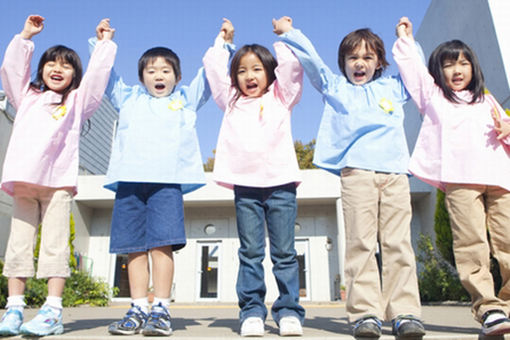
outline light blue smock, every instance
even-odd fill
[[[349,167],[388,173],[408,173],[409,153],[403,126],[404,118],[403,106],[410,98],[405,88],[400,76],[382,76],[363,85],[352,85],[345,76],[334,74],[324,63],[309,40],[298,29],[294,29],[279,36],[282,40],[291,48],[300,61],[313,86],[323,95],[324,109],[317,138],[313,162],[317,166],[333,173],[339,175],[342,168]]]
[[[119,118],[104,187],[116,192],[119,182],[171,183],[180,184],[183,194],[190,192],[197,189],[206,183],[196,129],[196,111],[207,101],[211,93],[203,68],[201,68],[189,86],[183,86],[173,91],[169,96],[158,98],[149,94],[145,87],[140,85],[130,86],[126,85],[118,75],[112,70],[108,85],[105,93],[119,114]],[[95,39],[90,39],[89,43],[93,46]]]

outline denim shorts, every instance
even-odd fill
[[[173,184],[120,182],[117,191],[113,211],[110,242],[110,253],[125,253],[144,252],[154,248],[171,245],[174,251],[183,248],[186,243],[184,222],[183,199],[180,185]]]

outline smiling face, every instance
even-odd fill
[[[376,53],[368,47],[364,39],[355,50],[345,55],[345,72],[349,81],[355,85],[362,85],[372,80],[376,71],[381,67]]]
[[[268,79],[262,62],[257,55],[252,52],[250,52],[241,57],[237,71],[237,80],[239,88],[244,95],[248,97],[260,97],[266,92],[268,85]]]
[[[467,60],[463,53],[461,52],[456,60],[445,60],[442,65],[442,67],[446,85],[454,91],[460,91],[466,89],[469,85],[471,83],[473,70],[471,62]]]
[[[46,87],[53,91],[58,93],[62,93],[71,84],[75,72],[73,67],[71,64],[60,58],[59,58],[54,61],[49,61],[44,64],[43,69],[42,75],[42,79]]]
[[[180,77],[176,78],[172,65],[166,61],[163,57],[157,57],[147,63],[147,64],[143,70],[143,83],[149,93],[155,97],[164,97],[170,95],[173,91],[176,85],[180,81]]]

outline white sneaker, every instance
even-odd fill
[[[487,336],[503,335],[504,334],[510,333],[510,320],[503,311],[499,310],[491,310],[487,312],[482,316],[482,333]]]
[[[303,331],[301,323],[297,317],[293,316],[285,316],[287,317],[282,317],[279,322],[280,336],[299,336],[303,335]]]
[[[244,320],[241,326],[241,331],[240,333],[242,337],[262,337],[264,334],[264,323],[261,317],[249,317],[248,318]]]

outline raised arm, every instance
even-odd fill
[[[284,17],[273,21],[274,28],[274,32],[279,35],[280,39],[290,47],[300,62],[312,84],[321,93],[327,92],[329,85],[332,83],[335,76],[322,60],[308,38],[298,29],[293,28],[292,23],[292,19],[289,17]]]
[[[211,94],[211,90],[208,82],[206,76],[204,67],[201,67],[195,77],[192,81],[189,86],[182,86],[181,89],[187,99],[188,105],[192,111],[197,111],[200,107],[204,105],[209,98]]]
[[[13,39],[8,46],[6,50],[3,63],[0,72],[3,87],[12,105],[17,109],[20,105],[22,99],[29,89],[31,72],[30,65],[34,49],[34,44],[30,39],[35,35],[40,33],[44,27],[44,17],[37,15],[31,15],[26,18],[23,30],[17,35]]]
[[[91,55],[87,70],[77,91],[75,105],[80,106],[83,113],[82,122],[90,117],[100,105],[110,76],[110,72],[113,65],[117,49],[117,45],[111,40],[115,31],[109,24],[109,19],[103,19],[96,28],[96,33],[98,40]]]
[[[233,42],[234,28],[231,22],[227,19],[224,19],[218,35],[215,40],[213,47],[209,48],[204,57],[203,60],[205,71],[214,100],[222,111],[225,111],[227,107],[229,95],[231,88],[231,84],[230,77],[228,73],[228,63],[230,55],[230,51],[229,44]]]
[[[398,66],[401,77],[409,93],[417,105],[420,112],[424,112],[424,108],[429,100],[435,87],[434,80],[423,61],[423,55],[420,49],[415,42],[412,32],[412,24],[407,17],[402,17],[397,24],[396,31],[398,38],[394,45],[392,50],[394,58]]]
[[[104,94],[108,97],[113,106],[119,111],[122,103],[124,99],[127,95],[131,93],[131,87],[124,84],[120,76],[117,75],[113,68],[111,68],[110,75]],[[98,41],[105,40],[109,40],[113,39],[115,29],[110,26],[110,19],[107,18],[100,21],[96,28],[96,37],[89,39],[89,51],[92,56],[96,47]]]

